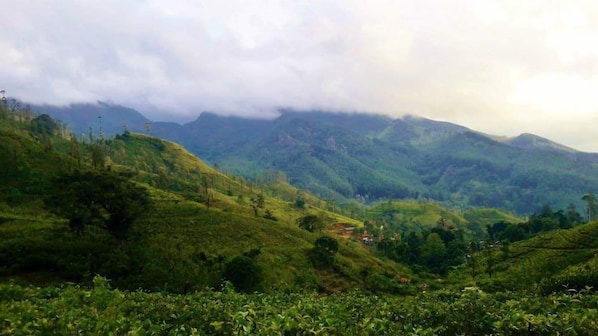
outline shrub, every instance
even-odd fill
[[[237,291],[246,292],[252,292],[260,289],[262,280],[263,280],[262,270],[255,260],[246,256],[237,256],[228,263],[227,262],[224,274],[225,279],[231,281]]]

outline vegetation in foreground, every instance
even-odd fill
[[[598,333],[598,296],[584,292],[539,296],[516,292],[486,294],[474,288],[462,291],[439,291],[406,297],[365,295],[357,292],[326,296],[312,294],[239,294],[227,287],[221,292],[205,291],[187,295],[180,295],[110,290],[105,278],[95,277],[93,289],[83,289],[75,286],[39,288],[0,283],[0,295],[3,299],[0,311],[2,317],[0,335],[74,334],[121,335],[164,334],[175,335],[396,335],[594,335]]]

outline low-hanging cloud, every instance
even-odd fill
[[[598,143],[591,138],[588,125],[598,123],[598,77],[598,5],[593,1],[537,2],[477,0],[321,1],[256,1],[126,0],[80,1],[74,0],[28,1],[6,0],[0,12],[1,40],[0,84],[10,94],[31,102],[60,104],[100,100],[109,100],[146,111],[163,111],[151,117],[159,119],[175,116],[191,119],[204,110],[247,116],[272,116],[278,107],[311,108],[382,113],[397,116],[408,113],[455,122],[490,133],[512,135],[522,132],[535,132],[581,149],[598,151]]]

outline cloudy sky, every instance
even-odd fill
[[[137,108],[155,120],[192,120],[202,111],[249,116],[273,116],[278,107],[371,112],[398,116],[409,114],[458,123],[488,133],[513,136],[523,132],[531,132],[582,150],[598,152],[598,37],[598,1],[592,0],[481,0],[307,1],[91,0],[0,0],[0,88],[28,102],[60,104],[105,100]]]

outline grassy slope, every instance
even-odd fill
[[[302,194],[308,205],[301,209],[295,207],[292,197],[299,191],[282,182],[261,188],[214,170],[176,144],[136,134],[129,137],[110,140],[108,144],[109,165],[116,170],[126,168],[138,171],[137,180],[147,185],[155,202],[154,208],[139,219],[132,231],[125,258],[116,254],[108,237],[100,232],[92,232],[85,237],[75,237],[68,233],[65,221],[47,215],[42,207],[41,195],[34,195],[17,208],[0,203],[1,257],[4,266],[0,269],[2,275],[12,277],[16,275],[27,281],[31,272],[42,269],[46,266],[66,272],[68,259],[80,247],[126,264],[145,263],[136,272],[136,276],[125,279],[128,286],[146,283],[143,278],[158,277],[151,281],[153,290],[170,282],[175,287],[177,281],[197,279],[197,286],[213,284],[215,269],[221,268],[223,264],[207,266],[197,259],[202,253],[215,260],[220,254],[225,260],[255,248],[261,248],[261,254],[256,258],[264,270],[266,287],[303,286],[306,278],[328,291],[347,290],[362,285],[359,270],[366,268],[377,274],[389,274],[396,277],[410,276],[409,270],[390,262],[374,258],[366,248],[352,241],[341,242],[334,268],[320,269],[312,267],[307,253],[320,233],[305,232],[296,227],[295,219],[310,212],[328,217],[330,222],[342,222],[359,226],[359,221],[317,208],[317,204],[326,204],[307,194]],[[33,141],[27,129],[14,122],[13,126],[4,125],[0,134],[3,152],[9,157],[12,148],[27,165],[27,174],[16,172],[15,188],[22,192],[29,176],[51,177],[66,168],[63,162],[71,162],[67,155],[44,148],[42,143]],[[261,218],[265,210],[260,208],[260,217],[255,217],[248,200],[262,192],[266,194],[266,207],[280,220],[275,222]],[[194,201],[194,196],[201,188],[202,176],[210,177],[209,191],[214,199],[209,210],[206,205]],[[155,189],[160,173],[167,181],[167,190]],[[77,262],[87,258],[83,252]],[[8,260],[19,258],[17,265]],[[54,141],[65,142],[57,136]],[[56,163],[48,165],[49,158]],[[28,157],[31,152],[38,157]]]
[[[480,236],[484,236],[486,225],[493,224],[502,221],[513,223],[519,223],[525,221],[515,216],[496,209],[486,208],[473,208],[463,212],[446,209],[438,203],[422,201],[387,201],[376,204],[367,211],[368,216],[378,222],[385,222],[404,230],[423,228],[431,228],[436,226],[438,221],[443,218],[453,224],[458,228],[474,233]]]
[[[499,269],[506,274],[523,278],[529,281],[540,281],[549,275],[556,276],[564,272],[569,267],[590,262],[598,252],[598,221],[568,230],[559,230],[546,233],[525,241],[514,244],[510,249],[510,258],[499,265]]]
[[[582,289],[586,286],[592,286],[598,289],[598,221],[565,230],[557,230],[541,234],[526,240],[511,244],[507,248],[498,246],[491,249],[491,254],[480,252],[475,255],[478,265],[478,274],[473,280],[469,274],[470,270],[465,264],[450,276],[454,279],[460,278],[459,282],[468,281],[495,289],[525,289],[534,288],[547,292],[562,290],[569,288]],[[493,275],[489,276],[486,266],[489,257],[494,260]]]
[[[137,134],[132,134],[128,137],[120,137],[110,142],[108,149],[108,155],[111,162],[117,165],[136,169],[141,172],[139,179],[147,183],[161,184],[157,179],[162,175],[166,181],[164,188],[192,198],[194,194],[202,193],[202,177],[208,178],[209,184],[209,189],[214,198],[213,206],[226,212],[238,214],[249,215],[253,213],[249,203],[251,198],[263,193],[266,200],[264,209],[268,209],[280,220],[288,224],[294,224],[295,219],[308,213],[325,214],[332,221],[347,223],[354,225],[360,225],[360,221],[320,208],[326,203],[284,182],[270,183],[266,185],[256,186],[244,180],[217,170],[209,166],[179,145],[168,141]],[[293,206],[295,199],[299,193],[306,202],[307,206],[301,209]],[[264,214],[262,209],[259,214]]]
[[[127,162],[134,167],[142,165],[147,173],[166,172],[170,179],[199,182],[198,176],[209,175],[214,183],[211,192],[214,196],[213,207],[208,210],[203,204],[183,201],[178,204],[166,201],[143,221],[146,226],[141,230],[151,233],[142,240],[153,247],[175,245],[184,237],[184,245],[197,247],[187,253],[202,252],[209,254],[220,254],[231,257],[254,248],[261,248],[262,253],[257,259],[264,265],[266,283],[277,286],[295,283],[298,277],[313,276],[324,287],[330,290],[345,290],[357,285],[360,270],[369,267],[373,272],[396,274],[400,277],[411,275],[409,270],[389,262],[377,259],[361,244],[351,241],[342,242],[339,251],[337,268],[333,273],[314,270],[306,256],[314,241],[321,233],[311,233],[296,229],[295,218],[311,213],[327,217],[329,223],[338,222],[359,226],[362,222],[316,207],[325,203],[306,193],[301,193],[307,204],[306,208],[297,208],[292,201],[299,190],[283,182],[275,183],[259,188],[216,171],[176,144],[137,134],[133,134],[130,138],[114,140],[110,146],[111,162],[125,164],[130,152],[135,158]],[[265,193],[266,207],[280,220],[275,222],[255,217],[248,200],[260,192]]]

